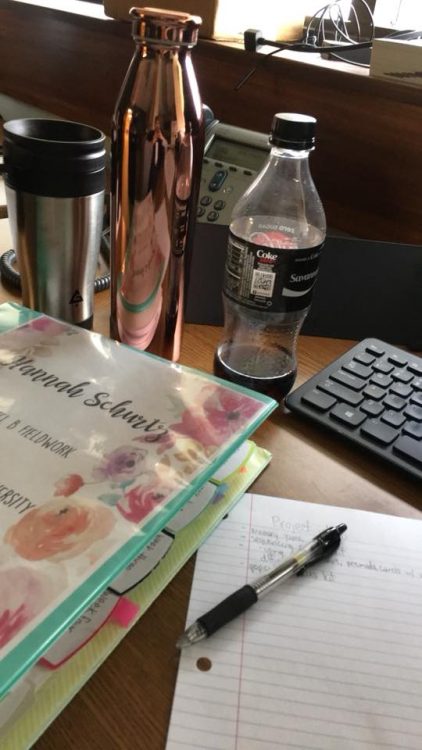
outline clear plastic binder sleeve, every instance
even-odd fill
[[[109,339],[32,312],[15,304],[0,305],[0,471],[0,698],[170,520],[277,405],[272,399],[185,367],[131,349]]]

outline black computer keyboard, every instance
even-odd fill
[[[416,477],[422,480],[422,357],[413,355],[380,340],[369,338],[359,343],[288,395],[285,402],[289,409],[322,425]]]

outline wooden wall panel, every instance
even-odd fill
[[[422,243],[422,144],[422,91],[415,88],[372,79],[360,74],[347,73],[272,57],[267,59],[202,40],[192,54],[203,99],[222,121],[267,132],[274,112],[285,110],[306,112],[318,118],[317,148],[312,158],[312,171],[326,208],[329,225],[357,236],[403,242]],[[113,107],[133,50],[129,23],[95,20],[3,0],[0,11],[0,92],[62,116],[90,123],[109,133]],[[247,71],[258,63],[256,74],[238,91],[234,87]]]

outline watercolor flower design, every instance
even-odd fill
[[[185,410],[179,423],[171,425],[171,429],[177,434],[190,437],[206,447],[217,447],[245,426],[258,411],[261,405],[257,400],[249,396],[213,385],[204,387],[205,394],[209,394],[201,406]]]
[[[144,472],[141,467],[147,454],[146,450],[136,445],[124,445],[106,454],[92,472],[92,479],[86,481],[80,474],[69,474],[59,480],[55,483],[54,497],[69,497],[80,489],[89,485],[108,483],[108,491],[99,495],[98,499],[106,504],[114,507],[121,498],[125,488],[132,484],[136,478],[143,476],[144,480],[153,473],[149,471]]]
[[[72,331],[71,326],[49,317],[43,315],[34,319],[21,328],[15,330],[21,330],[25,328],[38,332],[45,333],[50,336],[55,336]]]
[[[37,355],[43,357],[49,357],[52,353],[52,348],[58,345],[58,337],[62,335],[75,335],[78,333],[70,326],[45,316],[41,316],[29,322],[2,335],[1,344],[1,350],[4,357],[8,352],[11,359],[15,358],[17,352],[29,356]],[[10,351],[8,346],[10,340]],[[33,337],[36,332],[36,338]]]
[[[98,484],[108,484],[107,490],[102,489],[96,498],[105,505],[115,507],[125,519],[131,522],[139,523],[167,499],[171,493],[185,485],[196,469],[204,464],[204,459],[212,459],[216,449],[245,427],[262,406],[259,401],[247,395],[210,383],[203,388],[195,404],[183,410],[177,422],[169,425],[169,431],[152,443],[149,435],[134,437],[130,444],[123,445],[104,455],[92,472],[91,478],[85,480],[80,474],[69,474],[56,482],[54,497],[69,498],[85,486]],[[147,469],[146,458],[153,450],[155,454],[154,472]]]
[[[146,450],[135,445],[124,445],[105,455],[99,466],[94,469],[92,474],[94,479],[99,482],[109,481],[117,484],[131,480],[139,473],[141,465],[147,454]]]
[[[17,566],[0,570],[0,649],[4,646],[53,599],[63,584],[63,580],[57,578],[53,580],[47,575],[22,566]]]
[[[105,505],[97,501],[79,500],[75,498],[57,498],[37,508],[31,510],[20,518],[17,522],[7,530],[4,539],[6,543],[10,544],[18,555],[24,559],[33,561],[46,560],[57,562],[74,557],[88,550],[94,543],[107,537],[114,527],[116,520],[111,510]]]
[[[147,484],[144,486],[136,486],[125,492],[122,499],[118,502],[117,507],[125,519],[136,524],[140,522],[160,505],[167,495],[166,491],[161,490],[156,484]]]
[[[81,488],[85,483],[82,477],[78,474],[71,474],[64,477],[55,483],[55,489],[54,496],[67,497],[73,494]]]

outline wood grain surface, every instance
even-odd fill
[[[187,564],[101,667],[35,744],[36,750],[164,750],[178,663],[175,641],[183,630],[193,570],[193,559]],[[422,501],[420,485],[379,461],[343,443],[336,437],[302,421],[281,408],[255,432],[254,439],[273,453],[271,464],[254,484],[254,492],[412,517],[422,517]],[[350,341],[301,336],[299,340],[299,355],[298,384],[353,345]],[[211,372],[213,355],[221,330],[215,327],[187,325],[184,332],[182,362]],[[108,291],[96,295],[95,330],[108,335],[109,302]],[[19,300],[19,296],[0,286],[0,301],[11,299]]]

